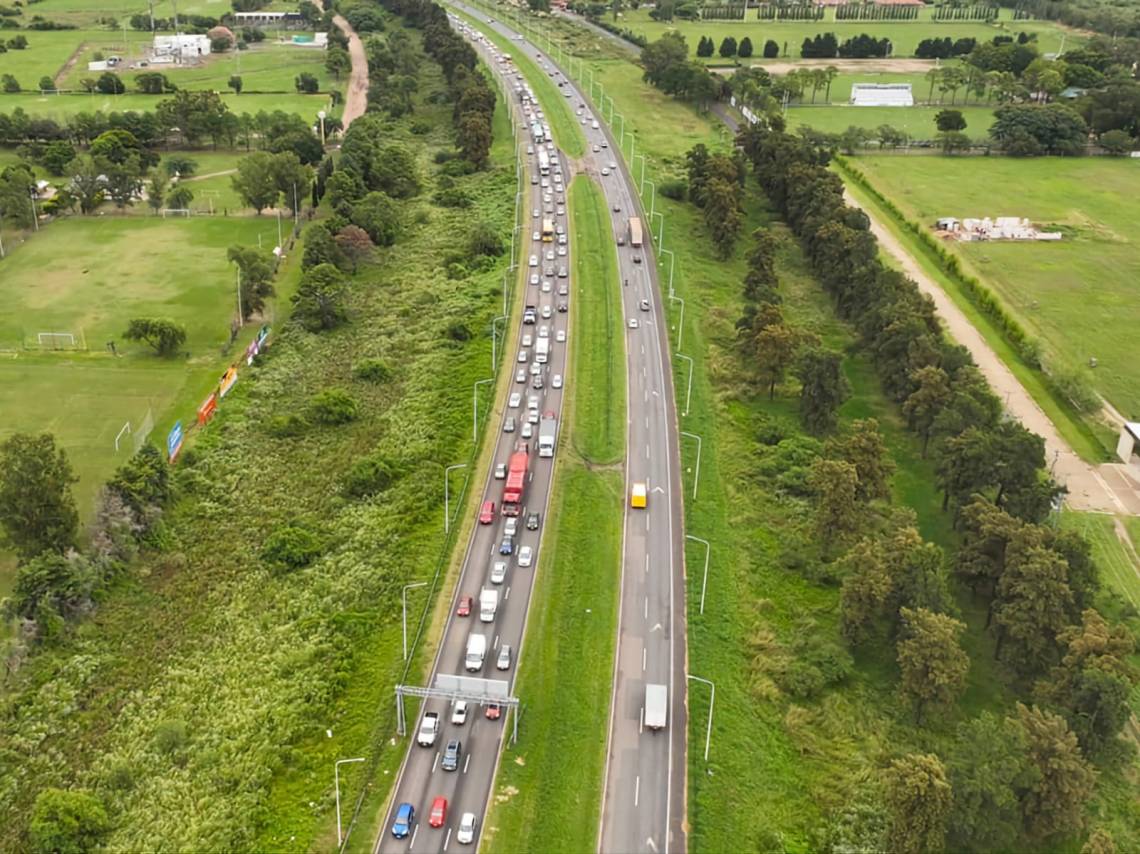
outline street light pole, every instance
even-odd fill
[[[703,615],[704,611],[705,592],[707,585],[707,579],[711,547],[708,541],[692,535],[686,534],[686,538],[700,543],[704,545],[706,550],[702,583],[700,605],[699,613]]]
[[[342,764],[364,762],[364,757],[337,760],[334,765],[334,776],[336,792],[336,813],[337,819],[338,849],[343,843],[343,839],[341,819],[339,776],[339,766]]]
[[[686,400],[685,409],[683,415],[686,416],[689,414],[689,410],[691,395],[691,390],[694,364],[692,358],[686,355],[679,353],[675,353],[675,357],[686,360],[689,364],[689,369],[687,385]]]
[[[403,587],[402,594],[402,614],[403,660],[406,661],[408,656],[407,647],[406,599],[406,592],[410,589],[426,586],[429,583],[425,581],[410,584]]]
[[[696,499],[699,480],[700,461],[702,442],[701,438],[695,434],[683,431],[681,431],[680,435],[689,437],[695,439],[698,444],[697,460],[696,464],[694,485],[693,492],[693,498]]]
[[[671,300],[681,302],[681,309],[678,327],[678,335],[677,350],[680,351],[682,347],[683,329],[685,304],[683,298],[677,297],[672,294],[672,288],[670,288],[671,293],[667,296]]]
[[[487,383],[494,382],[494,377],[478,381],[473,384],[473,445],[477,445],[477,390],[480,385]]]
[[[445,472],[444,484],[445,492],[445,535],[449,533],[449,521],[450,517],[449,510],[449,475],[452,470],[466,468],[467,464],[458,464],[446,467]]]
[[[499,320],[506,320],[505,314],[492,319],[492,373],[496,370],[497,359],[496,358],[496,326]]]
[[[710,686],[711,692],[709,714],[706,735],[706,741],[704,758],[707,763],[708,759],[711,737],[711,729],[715,700],[715,686],[712,681],[690,674],[686,674],[687,679],[698,681]]]

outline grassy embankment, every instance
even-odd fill
[[[555,479],[542,567],[531,608],[517,692],[525,705],[518,744],[505,748],[484,840],[489,850],[505,852],[536,850],[570,852],[589,850],[595,842],[600,810],[620,581],[622,525],[625,391],[624,354],[616,256],[604,197],[597,185],[580,175],[569,186],[572,275],[571,361]]]
[[[1110,432],[1091,423],[1070,404],[1056,393],[1042,371],[1029,365],[1006,339],[997,325],[979,310],[962,288],[946,274],[931,250],[900,224],[895,216],[853,181],[847,180],[847,188],[854,199],[897,239],[927,276],[935,281],[986,339],[990,346],[1047,415],[1059,433],[1076,453],[1089,462],[1101,462],[1110,458],[1107,450],[1115,441]],[[898,266],[892,257],[885,256],[893,266]],[[841,167],[836,170],[843,174]]]
[[[572,157],[581,156],[585,151],[585,137],[574,114],[575,105],[569,103],[570,99],[563,97],[562,91],[537,63],[536,58],[528,52],[524,53],[517,42],[512,42],[487,26],[478,27],[479,21],[461,11],[454,8],[450,10],[471,25],[475,25],[495,46],[500,52],[510,55],[515,66],[524,76],[542,107],[545,115],[545,120],[549,125],[559,148]]]
[[[492,169],[456,181],[474,200],[469,210],[433,208],[425,196],[402,203],[404,229],[395,247],[377,252],[349,286],[350,324],[324,336],[283,329],[263,365],[245,372],[216,421],[177,471],[182,498],[164,524],[161,553],[145,555],[137,572],[126,575],[76,636],[38,654],[23,670],[4,703],[10,754],[0,791],[6,821],[0,832],[0,847],[19,849],[33,798],[43,786],[88,787],[107,802],[114,828],[108,845],[126,850],[152,847],[155,839],[183,849],[332,847],[332,761],[373,749],[379,753],[378,780],[399,761],[399,750],[387,745],[394,723],[391,688],[400,672],[400,587],[411,580],[431,577],[441,549],[442,461],[461,460],[470,452],[470,384],[486,372],[491,318],[500,311],[498,284],[505,263],[460,280],[447,280],[440,263],[478,218],[507,232],[513,217],[514,153],[508,125],[500,115]],[[437,66],[424,62],[414,120],[430,127],[428,134],[412,134],[410,118],[390,123],[391,138],[419,152],[423,174],[433,176],[432,153],[453,147],[450,105],[429,103],[427,96],[444,85]],[[284,525],[302,525],[318,534],[323,554],[307,567],[288,574],[273,574],[259,557],[267,536]],[[309,426],[297,437],[269,429],[271,419],[308,412],[313,396],[331,387],[343,387],[360,403],[358,419],[344,426]],[[375,499],[353,501],[343,495],[342,481],[353,464],[374,453],[396,464],[397,480]],[[378,384],[356,378],[352,366],[367,356],[385,360],[392,373]],[[342,796],[351,804],[363,780],[359,765],[342,774]],[[474,337],[466,343],[448,341],[443,332],[452,322],[466,323]]]
[[[1005,688],[1006,676],[993,660],[993,638],[983,631],[984,606],[964,595],[958,603],[969,627],[962,641],[971,661],[967,690],[956,710],[936,727],[919,731],[895,694],[897,671],[893,649],[887,643],[856,652],[852,676],[818,697],[798,698],[779,688],[779,668],[791,660],[805,637],[836,638],[837,589],[802,576],[797,546],[810,537],[811,509],[772,483],[773,451],[757,442],[758,430],[770,431],[773,418],[795,435],[794,383],[781,387],[774,403],[755,393],[736,349],[734,323],[739,314],[746,238],[728,263],[714,258],[699,237],[706,232],[697,209],[657,197],[656,206],[666,217],[665,246],[677,252],[674,285],[686,302],[685,349],[695,361],[691,415],[682,420],[683,428],[703,436],[701,493],[686,509],[687,531],[714,541],[705,616],[695,614],[701,575],[689,572],[689,653],[693,674],[714,680],[718,689],[709,768],[698,750],[690,750],[690,845],[695,850],[750,850],[772,845],[774,832],[790,850],[805,850],[833,810],[851,801],[852,793],[874,787],[882,762],[909,749],[947,753],[955,724],[986,710],[1011,713],[1014,695]],[[855,394],[842,410],[843,421],[874,414],[898,467],[893,483],[895,502],[913,509],[923,535],[952,552],[955,537],[933,486],[933,472],[893,407],[881,394],[872,366],[855,347],[852,332],[835,318],[830,302],[808,272],[798,248],[789,237],[778,263],[786,315],[848,353],[844,368]],[[643,85],[638,67],[607,59],[613,51],[595,36],[570,27],[576,46],[593,59],[587,62],[637,137],[637,152],[647,156],[647,176],[658,182],[684,173],[683,154],[696,140],[714,144],[725,136],[719,127]],[[1091,809],[1097,821],[1130,846],[1137,841],[1130,825],[1129,784],[1119,771],[1104,771]],[[690,697],[690,744],[703,744],[708,698],[695,690]],[[745,233],[771,219],[762,199],[751,191]],[[692,467],[694,448],[684,448],[685,463]],[[703,550],[693,547],[689,561],[703,559]],[[676,373],[679,393],[687,376]]]

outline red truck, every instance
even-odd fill
[[[502,502],[502,515],[507,516],[518,516],[520,512],[527,473],[529,455],[527,451],[518,450],[511,455],[505,485]]]

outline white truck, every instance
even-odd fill
[[[480,593],[480,620],[483,622],[491,622],[495,619],[499,597],[498,591],[493,589],[482,589]]]
[[[553,411],[545,411],[540,419],[538,437],[538,457],[553,457],[555,448],[557,432],[557,424],[555,415]]]
[[[482,669],[487,647],[487,638],[484,634],[473,633],[468,636],[465,660],[465,669],[469,672],[476,672]]]
[[[644,725],[648,728],[655,730],[663,729],[667,722],[668,700],[668,689],[666,685],[647,683],[645,692]]]
[[[535,343],[535,361],[539,364],[544,364],[548,362],[550,338],[538,338]]]
[[[423,718],[417,736],[417,745],[424,747],[430,747],[434,745],[439,731],[439,715],[435,712],[427,712]]]

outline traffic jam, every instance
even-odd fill
[[[524,310],[490,479],[477,512],[475,544],[492,528],[491,547],[481,555],[473,546],[461,578],[455,608],[447,630],[465,636],[460,662],[437,661],[438,671],[511,682],[523,626],[521,617],[510,625],[518,634],[514,646],[496,631],[508,628],[501,619],[511,598],[511,585],[516,572],[535,572],[546,495],[529,500],[536,465],[555,456],[564,376],[552,366],[565,363],[565,349],[555,359],[556,348],[567,346],[570,287],[565,171],[544,115],[522,75],[514,69],[510,57],[495,48],[480,35],[453,17],[453,25],[468,38],[481,43],[508,94],[513,92],[525,141],[531,192],[524,195],[523,232],[531,231],[526,267]],[[494,739],[481,738],[483,750],[496,753],[506,709],[498,703],[473,704],[463,700],[427,700],[415,735],[418,748],[433,751],[428,794],[421,804],[400,799],[399,787],[390,826],[391,837],[408,841],[408,850],[414,850],[422,812],[427,814],[427,832],[438,833],[422,850],[445,850],[452,839],[462,845],[475,843],[488,792],[468,794],[478,812],[460,810],[460,786],[449,775],[466,773],[474,748],[476,715],[495,726]],[[524,615],[533,574],[526,581],[525,594],[514,597]],[[415,758],[409,755],[407,775]],[[553,465],[545,466],[548,479]]]

